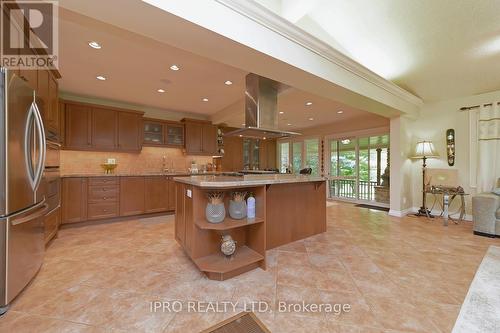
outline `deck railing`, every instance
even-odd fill
[[[367,181],[359,180],[358,191],[356,191],[356,180],[352,179],[335,179],[329,181],[330,191],[330,197],[336,197],[356,199],[356,192],[359,192],[358,200],[374,200],[374,188],[378,183],[375,181]]]

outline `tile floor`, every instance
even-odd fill
[[[398,218],[390,217],[384,212],[355,207],[349,204],[332,203],[327,209],[328,232],[269,251],[267,272],[258,269],[224,282],[209,281],[200,274],[173,239],[173,216],[93,225],[62,230],[47,251],[45,264],[33,282],[14,303],[9,312],[0,319],[0,332],[197,332],[233,315],[235,313],[186,313],[150,312],[150,302],[171,300],[232,301],[259,300],[276,310],[278,301],[320,303],[351,304],[351,311],[340,315],[329,313],[263,313],[257,315],[274,332],[450,332],[474,274],[489,244],[500,245],[500,240],[473,236],[470,223],[443,227],[440,221],[414,217]]]

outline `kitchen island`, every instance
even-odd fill
[[[266,251],[273,248],[315,235],[326,231],[326,178],[315,176],[272,174],[274,175],[214,176],[175,177],[176,187],[175,193],[176,199],[175,238],[197,266],[209,279],[224,280],[258,267],[266,268]],[[256,200],[256,215],[254,219],[237,220],[230,218],[228,213],[222,223],[209,223],[205,216],[205,210],[208,202],[207,193],[214,192],[224,192],[224,206],[228,209],[231,192],[238,191],[252,192]],[[230,235],[236,242],[236,252],[230,257],[223,256],[220,249],[222,235]]]

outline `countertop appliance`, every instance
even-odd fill
[[[45,197],[45,190],[42,185],[46,152],[46,145],[45,134],[41,114],[35,92],[27,83],[14,72],[0,67],[0,315],[6,311],[9,304],[26,286],[37,273],[43,261],[44,253],[44,217],[48,209]]]

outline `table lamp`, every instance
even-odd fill
[[[436,151],[432,142],[430,141],[420,141],[416,143],[416,148],[414,154],[410,157],[413,159],[423,159],[422,178],[422,186],[423,184],[422,193],[422,205],[419,210],[415,215],[420,216],[434,217],[427,208],[426,205],[425,180],[426,164],[427,158],[435,158],[440,156]]]

